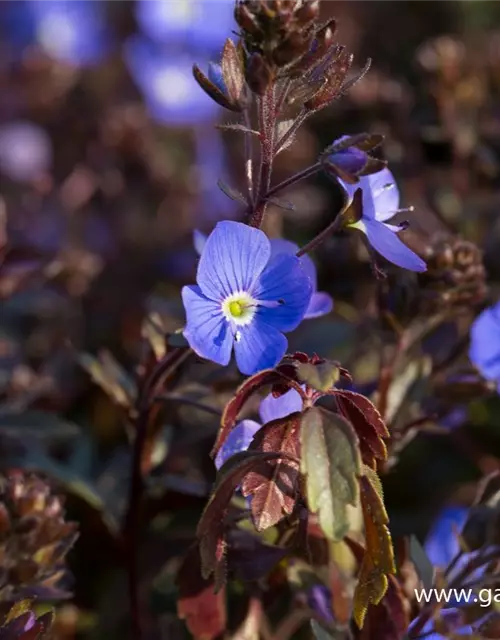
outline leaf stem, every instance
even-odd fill
[[[247,190],[247,194],[249,205],[253,208],[254,199],[253,168],[253,144],[252,133],[245,133],[244,136],[245,171]],[[250,107],[247,107],[244,111],[244,119],[245,125],[248,129],[252,129],[251,124]]]

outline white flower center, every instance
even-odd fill
[[[255,314],[258,302],[247,293],[242,291],[239,291],[227,297],[222,303],[222,309],[225,319],[232,324],[238,326],[245,326],[251,323]]]

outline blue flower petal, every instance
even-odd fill
[[[357,228],[365,232],[369,242],[374,249],[389,261],[396,265],[409,270],[419,272],[424,272],[427,268],[426,263],[402,242],[397,235],[382,222],[371,219],[363,219]]]
[[[262,422],[265,423],[285,417],[290,414],[302,410],[303,404],[300,394],[294,389],[290,389],[290,390],[278,398],[274,398],[272,394],[270,394],[260,402],[259,412]]]
[[[273,258],[261,275],[251,293],[254,298],[261,301],[274,302],[280,302],[279,306],[259,306],[256,315],[266,323],[282,331],[293,331],[303,319],[312,294],[312,282],[304,271],[298,258],[283,253]]]
[[[385,168],[374,174],[367,176],[362,179],[367,181],[369,185],[369,190],[373,199],[376,220],[381,221],[386,221],[395,215],[400,206],[400,195],[393,174],[388,168]]]
[[[238,338],[234,343],[234,349],[237,365],[242,374],[251,375],[263,369],[274,367],[282,358],[286,351],[288,343],[284,335],[274,327],[265,323],[257,314],[249,325],[240,327],[238,333]]]
[[[472,362],[487,380],[500,381],[500,302],[495,305],[483,311],[476,319],[472,325],[470,333],[471,341],[469,351],[469,357]]]
[[[193,240],[194,248],[200,257],[202,253],[207,240],[207,236],[197,229],[193,230]]]
[[[205,297],[199,286],[185,286],[182,290],[182,298],[186,313],[187,319],[184,335],[190,346],[199,356],[225,366],[229,363],[234,339],[229,326],[223,315],[220,304]]]
[[[425,625],[418,637],[424,640],[447,640],[448,636],[433,631],[435,624],[434,620],[429,620]],[[449,618],[450,627],[455,627],[452,623],[454,617],[456,617],[458,610],[454,608],[450,609],[441,609],[438,616],[442,619]],[[473,633],[472,627],[468,625],[465,625],[457,629],[453,628],[453,634],[468,635]],[[412,630],[415,624],[415,619],[410,625],[408,631]]]
[[[458,542],[454,530],[459,533],[462,529],[468,517],[468,508],[454,506],[443,509],[436,521],[433,524],[425,542],[425,550],[432,564],[439,567],[443,568],[447,567],[459,550]]]
[[[209,62],[208,69],[208,78],[223,94],[227,94],[227,88],[223,76],[222,69],[221,65],[213,62]]]
[[[233,429],[219,451],[215,459],[215,466],[218,469],[232,456],[239,452],[247,450],[255,434],[262,426],[253,420],[243,420]]]
[[[272,258],[278,255],[283,254],[294,256],[300,248],[295,243],[281,238],[275,238],[270,240],[271,244],[271,256]],[[317,276],[315,264],[311,258],[307,255],[304,255],[299,258],[302,268],[311,280],[313,286],[313,290],[316,290],[317,284]]]
[[[231,221],[226,221],[218,223],[206,241],[198,266],[197,281],[204,294],[211,299],[221,301],[233,293],[241,291],[251,293],[255,281],[260,276],[268,261],[271,251],[269,240],[263,232],[242,223]]]
[[[333,299],[327,292],[314,292],[312,295],[304,317],[306,319],[310,319],[320,317],[331,312],[333,308]]]
[[[345,183],[342,179],[338,180],[351,201],[358,188],[362,188],[362,211],[363,221],[366,219],[375,219],[382,222],[391,218],[398,212],[400,200],[400,195],[393,175],[387,167],[376,173],[361,177],[358,183],[353,185]]]

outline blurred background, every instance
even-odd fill
[[[174,331],[184,324],[179,288],[194,281],[197,259],[192,236],[195,227],[208,233],[219,219],[241,219],[242,207],[219,189],[216,181],[241,189],[243,163],[241,134],[219,131],[215,125],[235,120],[204,95],[191,75],[193,61],[204,70],[210,60],[218,61],[225,37],[234,29],[232,0],[72,0],[0,1],[0,411],[1,465],[41,469],[62,486],[70,516],[80,522],[81,536],[70,558],[76,597],[58,618],[58,637],[125,638],[127,605],[123,570],[113,534],[123,514],[131,458],[119,400],[133,384],[128,376],[140,358],[145,315],[161,319],[162,331]],[[315,162],[319,152],[339,136],[367,131],[385,134],[383,153],[400,184],[403,206],[414,205],[411,241],[422,247],[434,233],[452,230],[482,247],[494,298],[500,273],[500,3],[479,1],[331,1],[323,2],[324,17],[338,18],[338,40],[352,51],[360,68],[370,56],[373,69],[344,98],[306,123],[293,146],[278,157],[273,179],[276,183]],[[186,548],[214,476],[208,453],[217,427],[217,418],[174,410],[162,418],[157,456],[164,494],[150,509],[161,515],[144,559],[145,583]],[[304,324],[293,337],[291,346],[343,361],[362,384],[373,377],[371,350],[354,332],[377,317],[376,286],[365,249],[356,236],[346,235],[326,241],[316,254],[320,288],[335,296],[335,310],[329,317]],[[442,435],[418,444],[413,463],[387,482],[388,501],[396,530],[424,537],[430,522],[444,503],[469,504],[483,467],[500,458],[500,438],[490,430],[451,442]],[[265,231],[303,244],[331,220],[341,204],[338,186],[320,175],[283,194],[296,206],[292,212],[270,207]],[[215,374],[215,403],[221,405],[238,377],[233,370],[223,376],[195,364],[183,384],[199,385]],[[389,272],[399,304],[411,306],[416,287],[413,274]],[[168,621],[172,598],[160,584],[151,598]],[[94,358],[98,355],[106,361],[97,372]],[[493,419],[480,417],[488,428]]]

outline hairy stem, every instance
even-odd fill
[[[267,205],[267,201],[265,197],[270,187],[272,171],[272,165],[274,157],[274,142],[276,125],[275,108],[275,88],[271,86],[262,97],[258,101],[260,143],[260,163],[258,179],[254,189],[254,204],[249,224],[254,227],[261,228]]]
[[[254,198],[253,167],[253,138],[251,133],[245,133],[244,140],[245,168],[245,172],[247,191],[247,195],[249,206],[253,208]],[[248,129],[252,129],[251,125],[250,106],[244,110],[244,117],[245,125]]]

